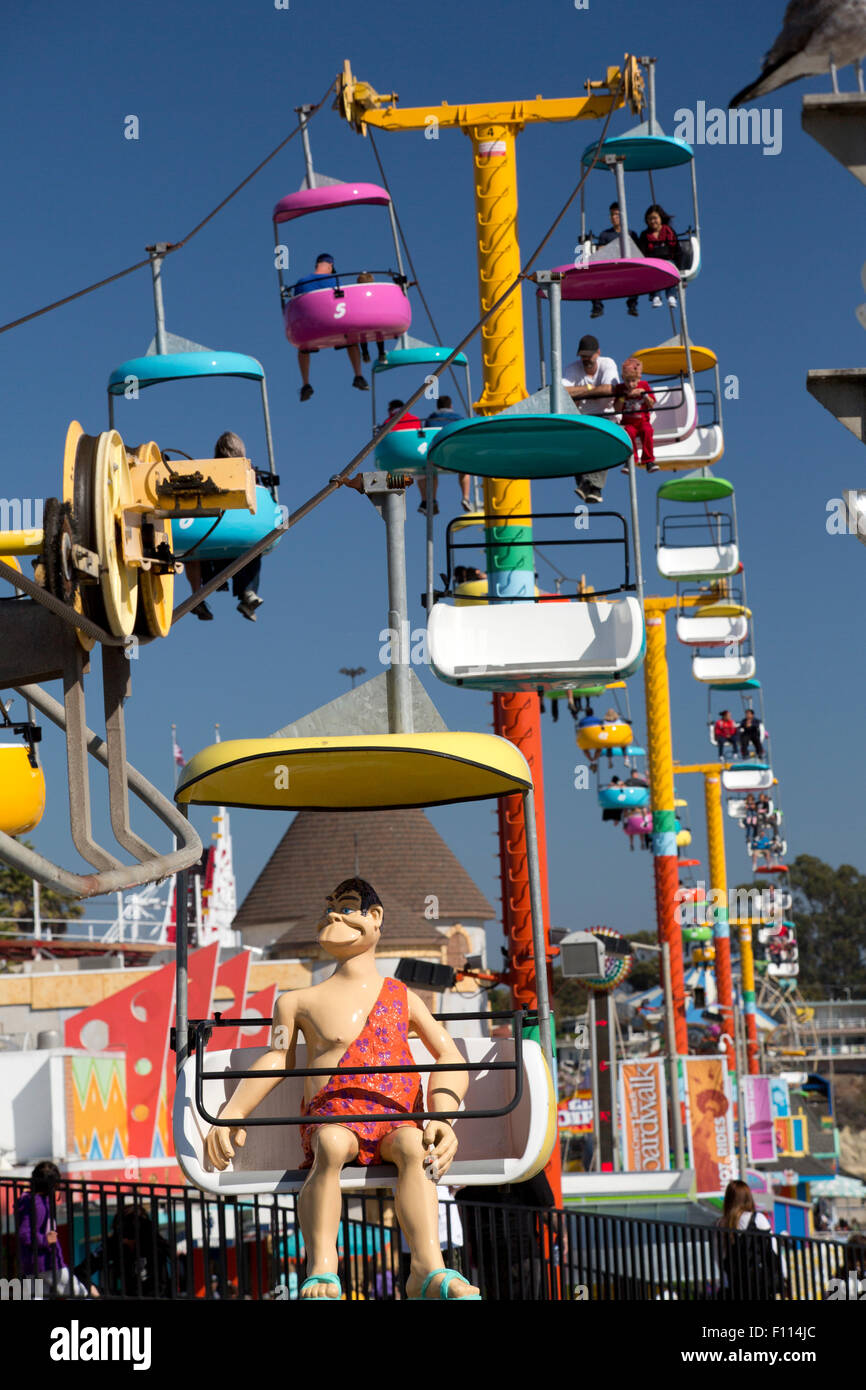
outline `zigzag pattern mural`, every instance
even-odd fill
[[[67,1092],[72,1101],[72,1142],[80,1157],[96,1160],[123,1159],[129,1155],[126,1084],[126,1067],[124,1058],[94,1058],[82,1056],[66,1058],[67,1070],[66,1080]]]

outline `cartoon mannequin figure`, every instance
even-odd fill
[[[479,1291],[458,1273],[444,1268],[439,1242],[436,1182],[440,1181],[456,1155],[457,1140],[450,1122],[433,1119],[425,1127],[411,1115],[424,1109],[420,1073],[365,1074],[306,1078],[302,1112],[311,1122],[300,1126],[305,1162],[310,1171],[298,1198],[299,1219],[307,1254],[308,1277],[301,1286],[301,1299],[339,1298],[337,1238],[341,1215],[340,1173],[344,1165],[386,1162],[397,1165],[396,1213],[412,1255],[406,1295],[411,1299],[480,1299]],[[407,1036],[412,1029],[438,1063],[462,1062],[462,1055],[444,1027],[434,1020],[422,1000],[399,981],[379,976],[374,953],[381,934],[383,907],[373,887],[358,877],[341,882],[329,896],[317,928],[320,945],[337,963],[333,974],[320,984],[283,994],[276,1004],[270,1049],[253,1064],[263,1077],[243,1079],[219,1115],[238,1122],[235,1127],[213,1126],[206,1137],[206,1156],[222,1172],[246,1138],[243,1122],[282,1079],[267,1073],[294,1068],[298,1033],[304,1035],[309,1067],[413,1064]],[[427,1111],[456,1111],[469,1085],[465,1070],[429,1074]],[[342,1121],[316,1124],[316,1115],[341,1115]],[[381,1113],[382,1120],[354,1121],[352,1116]]]

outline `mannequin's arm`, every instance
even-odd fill
[[[421,999],[411,991],[407,991],[410,1023],[436,1062],[450,1063],[463,1061],[460,1051],[444,1026],[433,1018]],[[433,1181],[439,1182],[453,1160],[457,1150],[457,1139],[450,1122],[435,1119],[428,1122],[425,1130],[424,1141],[427,1152],[425,1164]],[[427,1109],[434,1112],[457,1110],[467,1090],[469,1079],[467,1070],[431,1073],[428,1085]]]
[[[295,1062],[298,1028],[296,1015],[297,1009],[296,991],[280,996],[275,1009],[270,1048],[254,1062],[252,1069],[263,1074],[259,1077],[244,1078],[220,1112],[220,1118],[244,1121],[284,1078],[269,1073],[294,1068]],[[205,1147],[208,1158],[218,1171],[223,1171],[234,1156],[233,1142],[242,1147],[246,1139],[246,1132],[240,1122],[237,1127],[213,1126],[206,1137]]]

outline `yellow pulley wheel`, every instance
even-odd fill
[[[89,502],[86,518],[79,518],[76,508],[76,478],[79,478],[79,496],[82,491],[80,474],[85,467],[90,468],[88,444],[92,443],[92,437],[86,436],[80,423],[73,420],[68,427],[64,448],[62,494],[63,501],[71,506],[74,517],[80,524],[86,520],[88,530],[90,526]],[[72,605],[77,612],[101,623],[104,615],[94,615],[88,604],[87,609],[80,588],[74,595]],[[85,651],[91,651],[96,641],[76,628],[77,639]],[[90,543],[85,534],[79,533],[79,540],[90,549]],[[89,485],[86,490],[89,498]]]
[[[155,637],[165,637],[170,631],[173,607],[174,572],[158,573],[152,569],[139,571],[139,607],[136,625],[136,631]],[[161,452],[157,444],[152,441],[128,450],[132,490],[138,501],[145,497],[147,476],[153,465],[161,462]],[[165,519],[163,523],[170,550],[172,543],[171,520]]]
[[[109,629],[114,636],[130,636],[134,630],[138,600],[138,570],[124,560],[122,546],[123,507],[132,505],[133,495],[129,466],[122,439],[116,430],[102,432],[97,441],[92,493],[96,546],[100,567],[100,587]]]

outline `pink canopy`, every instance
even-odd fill
[[[564,265],[554,268],[564,276],[561,285],[562,299],[584,301],[613,299],[653,293],[675,287],[680,279],[679,272],[672,262],[651,258],[640,258],[592,260],[585,266]]]
[[[345,183],[302,190],[281,199],[274,208],[273,219],[275,223],[283,223],[311,213],[335,209],[355,204],[362,204],[386,206],[390,203],[390,197],[385,189],[370,183]]]

